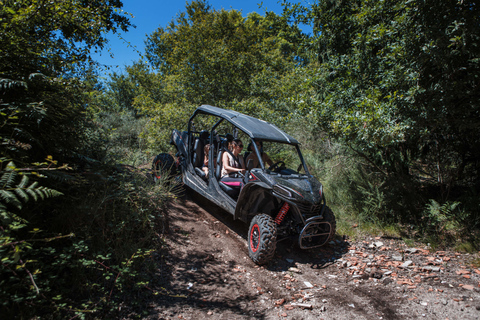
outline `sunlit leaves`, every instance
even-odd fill
[[[403,165],[408,165],[422,157],[434,161],[441,167],[457,166],[464,169],[470,159],[477,158],[480,140],[468,130],[480,124],[478,95],[474,93],[478,85],[479,69],[477,48],[480,44],[479,9],[478,4],[468,1],[454,2],[382,1],[341,1],[331,0],[318,3],[311,7],[311,16],[315,19],[318,32],[316,53],[321,64],[311,84],[317,89],[316,101],[311,104],[316,112],[318,123],[332,134],[363,150],[366,155],[383,154],[382,164],[394,172],[399,164],[387,162],[392,153],[402,153]]]
[[[0,14],[0,72],[11,77],[24,77],[33,72],[41,72],[48,76],[57,76],[68,69],[77,68],[90,60],[90,50],[94,48],[103,48],[107,41],[105,37],[107,32],[116,32],[118,27],[125,32],[130,25],[126,14],[114,10],[122,7],[122,3],[118,0],[103,0],[90,3],[82,1],[39,1],[24,0],[20,1],[4,1]]]
[[[270,12],[264,17],[252,12],[246,19],[239,11],[214,10],[203,1],[194,1],[186,6],[186,12],[182,13],[165,28],[160,28],[147,38],[147,58],[163,77],[175,77],[167,81],[182,89],[181,98],[193,104],[207,103],[212,104],[224,104],[257,93],[251,90],[252,78],[264,70],[271,70],[275,72],[283,72],[290,67],[289,63],[293,61],[296,47],[302,38],[299,29],[289,26],[285,20]]]

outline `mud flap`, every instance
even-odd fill
[[[299,245],[301,249],[307,249],[319,247],[325,245],[329,239],[330,234],[331,230],[331,223],[320,220],[310,220],[305,226],[302,230],[299,236]]]

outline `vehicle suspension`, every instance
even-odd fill
[[[275,223],[279,226],[285,217],[290,207],[288,203],[286,202],[285,202],[277,215],[275,219]]]

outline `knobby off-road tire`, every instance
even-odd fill
[[[257,214],[251,221],[248,234],[248,249],[250,258],[258,265],[263,265],[269,262],[273,257],[275,252],[277,239],[277,230],[273,218],[266,214]]]
[[[323,216],[325,221],[330,223],[331,227],[327,242],[332,241],[335,235],[336,231],[336,219],[331,209],[327,206],[326,207]]]
[[[165,175],[173,175],[175,170],[174,163],[175,163],[174,159],[170,154],[166,153],[159,153],[154,159],[152,165],[152,172],[153,178],[155,182],[159,181]]]

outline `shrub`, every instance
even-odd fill
[[[132,167],[124,166],[115,168],[106,166],[102,168],[95,168],[95,174],[73,174],[75,178],[56,184],[65,194],[55,202],[38,203],[33,207],[26,207],[8,224],[3,221],[0,248],[3,257],[0,272],[1,285],[0,289],[1,313],[10,318],[39,316],[62,317],[78,315],[82,317],[103,317],[114,312],[126,296],[130,297],[146,287],[151,279],[148,272],[148,262],[154,250],[162,248],[163,242],[161,234],[163,223],[163,211],[167,203],[175,197],[176,184],[172,181],[163,180],[156,184],[152,183],[147,175]],[[52,190],[40,186],[36,192],[46,194],[47,190],[54,195],[58,195]],[[2,182],[7,179],[2,174]],[[16,188],[23,186],[21,181]]]

